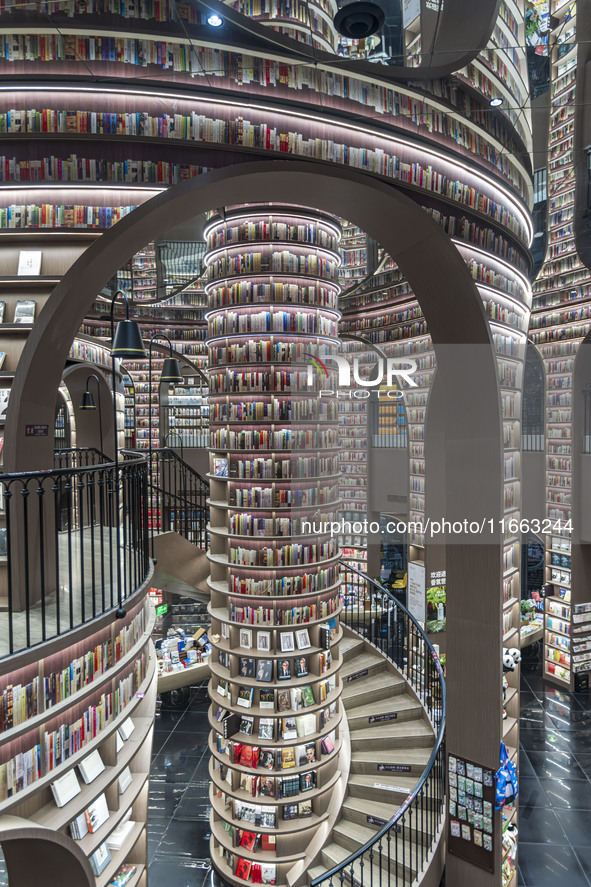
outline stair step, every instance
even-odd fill
[[[359,639],[347,637],[339,644],[339,650],[341,654],[343,662],[349,661],[354,657],[364,652],[364,643],[363,639]]]
[[[417,781],[414,777],[410,777],[398,774],[389,774],[379,773],[374,775],[368,775],[360,774],[350,775],[348,783],[348,793],[351,798],[373,799],[388,804],[391,797],[391,803],[394,809],[400,806],[415,787]]]
[[[346,821],[354,825],[354,827],[361,826],[369,828],[373,835],[395,815],[400,806],[396,803],[392,804],[379,801],[355,797],[348,797],[345,801],[342,808],[342,821]],[[408,840],[412,834],[420,832],[425,840],[434,826],[435,820],[432,810],[420,803],[413,802],[412,811],[407,811],[403,817],[404,835]]]
[[[349,883],[353,882],[354,887],[369,887],[384,884],[394,884],[398,887],[411,882],[401,863],[402,854],[400,850],[398,867],[393,859],[388,860],[384,854],[381,868],[377,863],[378,855],[374,854],[374,863],[370,863],[369,854],[361,861],[357,860],[343,870],[344,880]],[[338,843],[331,843],[323,848],[321,854],[322,860],[327,869],[342,863],[351,854],[349,850]],[[407,846],[406,859],[410,859],[410,850]],[[391,852],[395,847],[393,840],[391,846]]]
[[[404,694],[355,707],[346,713],[350,729],[354,730],[358,728],[388,723],[393,724],[423,717],[423,709],[419,702],[408,694]],[[370,723],[370,718],[384,716],[383,720]],[[389,719],[386,716],[391,714],[397,716]]]
[[[357,706],[366,704],[368,697],[376,701],[396,695],[405,693],[407,685],[405,680],[394,672],[389,670],[385,670],[372,675],[365,681],[354,681],[348,684],[344,681],[342,698],[347,711]]]
[[[359,681],[368,676],[386,669],[386,661],[382,656],[371,653],[365,653],[355,656],[351,659],[343,663],[340,671],[341,679],[345,686],[348,682],[348,678],[353,676],[359,673]],[[365,684],[367,682],[361,681]]]
[[[418,748],[433,747],[435,739],[432,728],[426,721],[417,719],[412,721],[398,724],[396,721],[355,730],[351,732],[351,743],[352,753],[366,750],[370,744],[373,751],[380,749],[389,750],[401,748]]]
[[[385,770],[384,772],[397,772],[411,774],[419,778],[428,762],[431,752],[430,748],[413,749],[409,748],[376,751],[370,746],[367,750],[354,752],[351,757],[351,773],[377,774],[379,765],[394,765],[401,769],[397,771]]]

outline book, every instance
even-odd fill
[[[241,677],[246,677],[250,678],[254,677],[255,671],[255,659],[248,657],[240,657],[240,669],[239,673]]]
[[[277,814],[275,806],[261,806],[260,811],[260,826],[263,828],[277,828]]]
[[[240,687],[238,693],[237,701],[237,705],[248,708],[252,706],[252,702],[254,689],[247,687]]]
[[[291,687],[290,690],[290,700],[291,708],[295,711],[299,710],[303,708],[303,699],[302,692],[301,688],[297,687]]]
[[[316,750],[315,743],[311,742],[301,746],[296,746],[296,758],[298,762],[298,766],[305,766],[316,762]]]
[[[11,388],[0,388],[0,422],[4,422],[6,418],[7,411],[10,395]]]
[[[108,887],[123,887],[129,882],[136,872],[137,870],[136,866],[132,864],[124,864],[119,869],[113,878],[109,882]]]
[[[6,305],[5,301],[1,300],[3,301],[0,301],[0,323],[4,323],[4,316]]]
[[[75,771],[73,768],[51,784],[51,788],[55,802],[58,807],[62,807],[75,797],[81,790]]]
[[[271,682],[273,673],[273,662],[269,659],[262,659],[257,661],[256,677],[257,681]]]
[[[272,863],[261,863],[261,884],[267,884],[272,885],[276,884],[276,864]]]
[[[235,874],[237,878],[244,880],[248,880],[250,874],[252,863],[244,858],[239,858],[237,864]]]
[[[295,749],[290,746],[281,749],[281,769],[288,769],[294,767],[296,763],[295,758]]]
[[[135,726],[131,718],[127,718],[120,726],[118,731],[121,738],[125,741],[130,737],[134,730]]]
[[[316,732],[316,718],[314,714],[300,715],[295,719],[297,732],[297,736],[300,737],[306,736]]]
[[[86,819],[88,830],[91,834],[95,834],[100,828],[109,819],[109,812],[105,794],[101,793],[95,800],[84,812]]]
[[[266,769],[274,769],[275,763],[275,753],[274,749],[266,748],[261,748],[260,752],[259,761],[259,766]]]
[[[274,725],[275,721],[271,718],[259,718],[259,732],[258,734],[259,738],[273,741],[274,737]]]
[[[300,629],[295,632],[295,636],[298,649],[303,649],[307,648],[311,646],[308,630],[306,629]]]
[[[253,733],[254,722],[254,718],[249,716],[242,716],[240,721],[239,732],[249,736]]]
[[[275,710],[275,693],[273,689],[259,689],[259,707],[262,709],[268,709]]]
[[[229,696],[229,685],[227,679],[218,679],[217,691],[219,695],[224,696]]]
[[[330,737],[326,736],[321,741],[322,752],[325,754],[330,754],[334,749],[334,745]]]
[[[316,776],[315,771],[309,771],[300,775],[300,790],[303,792],[313,789],[316,785]]]
[[[276,852],[276,839],[275,835],[268,834],[266,833],[262,833],[261,838],[261,850],[265,852]]]
[[[40,274],[42,255],[42,251],[34,250],[21,250],[19,253],[17,272],[17,276],[36,276]]]
[[[124,742],[118,730],[116,733],[116,752],[118,755],[119,751],[121,751],[124,746]]]
[[[301,818],[310,817],[312,814],[312,801],[304,801],[298,803],[298,817]]]
[[[6,356],[6,352],[2,351],[0,351],[0,369],[2,369]],[[2,304],[4,303],[0,303],[0,305]],[[1,324],[1,319],[0,322]]]
[[[35,315],[36,303],[31,300],[18,300],[15,308],[14,319],[14,324],[32,324],[35,319]]]
[[[88,834],[88,828],[84,812],[76,817],[70,824],[70,831],[72,836],[75,840],[79,840],[87,834]]]
[[[283,806],[282,814],[284,820],[289,820],[293,819],[298,818],[298,804],[287,804]]]
[[[250,852],[252,852],[255,846],[257,835],[256,833],[242,830],[241,836],[239,841],[239,845],[244,848]]]
[[[248,629],[241,628],[239,634],[239,647],[250,648],[252,647],[252,630]]]
[[[283,690],[277,690],[277,711],[279,712],[288,711],[291,706],[290,697],[290,693],[288,689]]]
[[[119,794],[122,795],[132,782],[132,777],[131,772],[129,766],[126,766],[120,774],[118,780],[118,786]]]
[[[214,457],[213,462],[213,472],[216,477],[228,477],[228,459],[226,458]]]
[[[297,677],[308,676],[308,662],[307,657],[303,656],[295,659],[295,676]]]
[[[95,749],[84,759],[78,765],[80,773],[85,783],[89,784],[105,770],[105,766],[100,756],[98,749]]]
[[[107,844],[110,850],[116,851],[121,849],[126,839],[133,829],[136,823],[130,819],[120,824],[109,836],[107,839]]]
[[[287,659],[282,659],[278,661],[278,671],[277,676],[279,680],[286,680],[291,679],[291,660]]]
[[[313,691],[310,685],[307,685],[301,688],[301,692],[303,700],[303,706],[308,707],[314,705],[315,701]]]
[[[90,856],[89,861],[91,867],[94,874],[98,876],[107,866],[111,860],[111,857],[109,849],[106,843],[102,843],[98,849]]]
[[[275,778],[268,776],[261,776],[259,782],[259,794],[262,796],[271,797],[271,798],[275,797]]]
[[[295,649],[294,640],[294,636],[293,632],[280,632],[280,648],[282,652],[293,652]]]
[[[269,651],[270,649],[271,634],[267,631],[261,631],[257,633],[257,650],[262,651]]]

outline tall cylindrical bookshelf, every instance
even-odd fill
[[[304,859],[317,827],[329,817],[331,796],[339,780],[340,725],[339,578],[337,539],[318,525],[334,519],[338,508],[338,419],[335,399],[319,396],[321,361],[336,350],[338,279],[340,229],[333,219],[309,209],[268,206],[233,208],[211,219],[206,229],[210,393],[211,569],[211,628],[213,649],[211,668],[211,851],[214,866],[230,884],[246,880],[286,885],[290,869]]]

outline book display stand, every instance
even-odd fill
[[[334,518],[338,504],[338,416],[335,399],[322,398],[317,389],[330,387],[328,378],[316,368],[336,349],[339,229],[333,219],[305,209],[268,207],[227,209],[223,219],[216,215],[206,227],[210,384],[211,579],[211,684],[211,851],[213,864],[227,882],[289,883],[289,871],[304,860],[318,825],[329,818],[332,793],[340,778],[339,758],[341,709],[338,544],[317,525]]]

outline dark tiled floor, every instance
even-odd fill
[[[151,772],[148,832],[149,879],[151,887],[221,887],[221,882],[212,875],[209,858],[209,796],[207,740],[208,736],[207,701],[194,694],[188,705],[182,709],[168,707],[164,703],[156,721]]]
[[[519,886],[526,887],[591,887],[591,693],[574,695],[555,688],[523,670],[521,700],[520,804],[519,819]],[[195,696],[182,710],[163,706],[156,723],[150,787],[149,834],[149,869],[150,887],[224,887],[224,883],[211,871],[209,859],[209,801],[207,735],[207,702]]]
[[[519,850],[519,886],[524,887],[591,887],[591,693],[571,694],[554,687],[523,669],[521,692]]]

